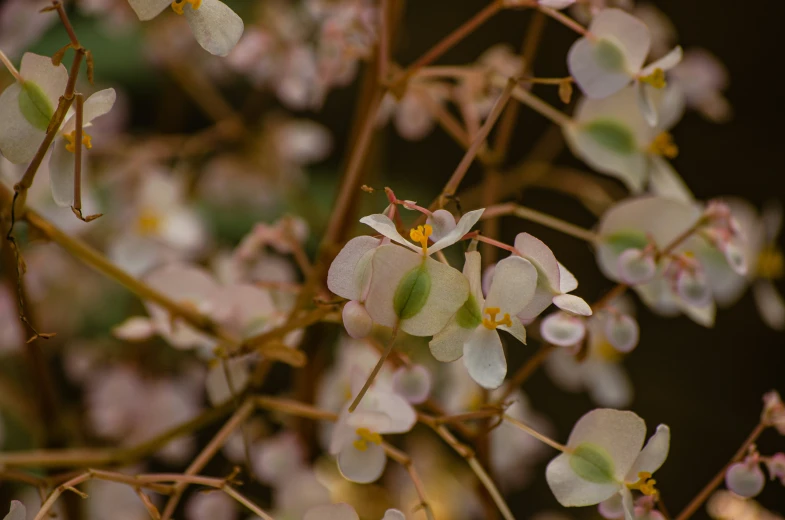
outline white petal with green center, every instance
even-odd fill
[[[96,92],[86,99],[83,106],[83,127],[87,127],[92,120],[109,112],[113,106],[116,100],[116,93],[113,87]],[[74,131],[76,127],[76,118],[74,114],[63,125],[61,132],[65,134]]]
[[[189,4],[184,7],[184,14],[198,43],[206,50],[212,54],[225,57],[235,46],[243,34],[244,26],[242,19],[230,8],[220,0],[202,0],[200,7],[193,10]]]
[[[371,442],[366,442],[364,451],[359,449],[352,443],[347,444],[338,455],[338,466],[341,473],[345,478],[353,482],[364,484],[371,483],[379,479],[384,471],[386,464],[386,455],[384,450],[381,446]]]
[[[59,206],[67,207],[72,205],[74,201],[75,156],[75,154],[66,149],[67,141],[60,137],[55,139],[50,155],[49,160],[50,185],[53,198],[56,204]],[[84,166],[84,154],[82,154],[82,161]]]
[[[35,154],[45,136],[45,132],[31,125],[20,110],[19,99],[22,89],[20,83],[14,83],[5,89],[0,96],[0,139],[0,151],[6,159],[15,164],[21,164],[29,162]]]
[[[623,282],[632,286],[648,282],[653,279],[657,272],[657,267],[653,255],[646,253],[642,250],[634,247],[632,247],[623,251],[618,257],[618,275]]]
[[[162,12],[165,9],[171,5],[172,1],[170,0],[128,0],[131,7],[141,21],[146,21],[152,19]]]
[[[634,72],[641,70],[649,52],[651,41],[649,29],[642,21],[620,9],[604,9],[595,15],[589,27],[589,31],[598,38],[609,38],[615,41],[624,54],[628,70]]]
[[[429,347],[432,354],[438,361],[445,362],[451,362],[460,358],[463,354],[463,345],[471,335],[476,327],[481,324],[481,317],[474,327],[468,328],[461,326],[456,318],[452,318],[443,330],[436,334],[429,343]],[[479,306],[476,311],[479,313]]]
[[[670,444],[670,428],[666,425],[662,424],[658,426],[654,435],[652,435],[630,469],[625,480],[633,483],[638,480],[639,473],[644,472],[654,474],[664,463],[668,455]]]
[[[401,321],[401,329],[409,334],[417,336],[431,336],[441,331],[450,319],[465,303],[469,294],[468,282],[461,272],[449,266],[431,259],[427,257],[424,266],[430,278],[430,291],[424,305],[417,314]]]
[[[463,361],[471,377],[481,386],[487,389],[496,389],[503,383],[507,370],[506,360],[502,343],[498,333],[495,329],[489,329],[484,326],[480,326],[471,335],[464,345],[464,354]]]
[[[441,238],[428,248],[429,254],[439,251],[459,241],[464,235],[468,233],[481,217],[484,211],[484,208],[468,212],[463,215],[456,225],[454,229]]]
[[[633,76],[627,69],[624,53],[615,40],[611,38],[605,38],[592,41],[585,37],[576,41],[570,49],[567,58],[569,71],[582,91],[590,98],[605,98],[625,87],[631,80]]]
[[[596,409],[586,414],[578,420],[569,437],[567,447],[572,448],[584,443],[595,445],[605,450],[615,466],[613,477],[618,481],[622,481],[634,463],[642,449],[646,431],[645,422],[633,412],[608,409]]]
[[[68,80],[68,73],[64,65],[53,65],[50,57],[29,53],[25,53],[22,58],[19,72],[24,81],[28,81],[32,82],[43,92],[52,108],[52,111],[57,106],[59,99],[63,94]]]
[[[559,308],[572,314],[582,316],[591,316],[592,312],[591,307],[581,298],[577,296],[569,294],[561,294],[554,297],[552,301]]]
[[[364,291],[364,284],[369,282],[371,262],[371,255],[364,259],[364,255],[379,246],[380,240],[367,236],[360,236],[351,240],[346,244],[333,261],[328,272],[327,284],[329,289],[337,295],[350,300],[360,300]]]
[[[530,261],[518,256],[510,256],[497,263],[490,289],[484,307],[499,308],[502,314],[509,313],[512,317],[523,310],[533,298],[537,284],[538,271]]]
[[[390,218],[383,214],[374,214],[361,218],[360,222],[369,226],[382,235],[388,238],[392,241],[404,246],[418,253],[422,253],[422,248],[405,239],[397,230],[395,224]]]
[[[546,480],[557,501],[562,505],[568,507],[587,506],[597,504],[609,498],[619,491],[620,485],[616,482],[610,482],[600,483],[588,481],[580,477],[575,471],[571,462],[571,454],[561,454],[551,461],[546,468]]]
[[[353,508],[348,504],[342,503],[340,504],[325,505],[315,507],[308,510],[302,520],[360,520],[359,517]]]

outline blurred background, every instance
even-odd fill
[[[278,82],[248,73],[263,57],[244,47],[249,54],[220,60],[198,49],[181,19],[163,15],[153,22],[139,23],[123,0],[87,0],[69,8],[78,38],[94,53],[96,88],[114,87],[119,93],[114,113],[96,124],[106,138],[91,155],[87,206],[107,214],[86,229],[68,213],[50,212],[53,221],[116,255],[128,257],[135,246],[115,243],[135,213],[130,200],[155,163],[164,164],[179,180],[187,203],[198,215],[212,248],[234,247],[257,221],[270,221],[286,213],[302,216],[309,226],[307,250],[313,258],[343,172],[362,86],[355,76],[323,93],[281,95],[280,90],[312,87],[305,77]],[[671,513],[677,513],[725,463],[758,422],[764,393],[773,388],[785,393],[785,335],[763,325],[748,291],[736,305],[718,312],[716,326],[707,330],[684,317],[662,318],[637,305],[642,342],[624,361],[635,388],[631,409],[646,419],[650,432],[659,422],[670,425],[673,435],[669,459],[657,475],[658,486]],[[781,60],[784,3],[688,2],[673,0],[654,3],[671,21],[683,48],[702,47],[720,58],[731,78],[725,94],[733,110],[731,120],[717,124],[690,110],[673,132],[681,153],[672,163],[701,201],[729,195],[746,199],[759,208],[770,199],[785,199],[784,96],[775,71]],[[58,336],[42,344],[48,364],[56,375],[69,421],[79,417],[79,388],[70,379],[63,350],[98,342],[122,358],[124,345],[110,339],[110,330],[125,317],[142,311],[136,299],[100,276],[60,258],[47,274],[34,269],[48,265],[46,249],[33,245],[29,254],[31,292],[46,295],[29,310],[40,320],[42,330],[57,330]],[[440,128],[418,141],[403,139],[390,124],[376,137],[364,183],[377,188],[392,186],[400,198],[427,202],[438,193],[464,153]],[[392,48],[395,61],[404,67],[487,4],[480,0],[406,2]],[[501,222],[500,237],[510,243],[518,232],[527,231],[546,242],[582,283],[576,293],[593,302],[614,286],[599,273],[592,250],[585,243],[532,223],[505,217]],[[438,64],[470,64],[495,43],[504,43],[519,49],[533,13],[525,11],[502,11],[438,60]],[[557,439],[565,439],[576,419],[595,406],[586,394],[561,391],[541,369],[524,386],[533,407],[551,418]],[[506,197],[590,229],[598,217],[573,197],[558,192],[539,179]],[[0,47],[17,62],[23,51],[51,55],[65,42],[61,25],[43,22],[34,37],[12,34],[7,19],[0,18]],[[565,56],[576,35],[549,19],[533,67],[538,77],[567,76]],[[543,461],[531,485],[508,495],[515,517],[524,519],[544,510],[561,511],[542,477]],[[551,123],[523,107],[512,139],[507,167],[527,156]],[[226,1],[250,26],[275,23],[286,33],[288,20],[264,17],[265,1]],[[770,484],[758,500],[771,510],[785,515],[785,490]],[[4,450],[29,448],[23,428],[7,419]],[[304,141],[278,139],[293,120],[318,122],[318,131],[298,134]],[[783,438],[768,430],[758,443],[762,452],[771,453],[785,449]],[[533,348],[508,350],[511,373],[535,352]],[[564,148],[553,161],[561,167],[589,170]],[[12,356],[2,360],[0,372],[7,375],[26,368],[22,357]],[[361,195],[362,211],[377,212],[384,206],[382,195]],[[482,168],[473,166],[461,189],[469,190],[482,181]],[[556,107],[562,107],[555,88],[539,87],[534,91]],[[600,518],[594,507],[562,511],[574,518]],[[621,184],[597,175],[612,197],[624,196]],[[283,76],[296,57],[289,55],[273,71]],[[167,357],[148,345],[133,356]],[[0,505],[13,496],[12,487],[0,484]],[[14,315],[13,306],[0,307],[4,319]],[[0,85],[10,83],[10,76],[0,71]],[[27,41],[17,49],[7,48],[21,39]],[[236,129],[237,115],[246,129]],[[323,104],[306,101],[323,96]],[[695,518],[707,518],[703,508]]]

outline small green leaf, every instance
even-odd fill
[[[616,44],[606,39],[601,39],[594,45],[594,56],[599,66],[608,71],[616,72],[620,72],[624,70],[625,58],[623,53]]]
[[[650,243],[643,232],[635,231],[619,231],[605,238],[605,242],[616,254],[620,254],[626,250],[631,249],[643,249]]]
[[[50,103],[46,95],[38,85],[29,81],[24,81],[21,85],[21,89],[18,100],[20,112],[31,125],[39,130],[46,131],[50,121],[54,113],[54,109]]]
[[[583,126],[582,131],[600,145],[612,151],[621,155],[629,155],[635,153],[637,149],[635,138],[632,132],[626,127],[613,120],[601,120],[595,120]]]
[[[468,298],[462,307],[456,312],[456,320],[458,325],[463,328],[470,329],[474,329],[482,323],[482,319],[481,310],[473,294],[470,293]]]
[[[410,318],[416,315],[421,311],[427,300],[430,292],[431,284],[431,277],[427,270],[424,266],[419,266],[407,272],[399,283],[394,296],[394,309],[397,316],[402,320]]]
[[[589,443],[582,443],[576,447],[570,455],[569,463],[571,467],[579,477],[587,481],[600,484],[606,484],[615,482],[614,473],[614,464],[608,453],[601,447],[597,445]]]

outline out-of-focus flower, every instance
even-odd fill
[[[469,281],[470,295],[464,304],[442,331],[437,334],[430,343],[431,352],[440,361],[451,362],[463,356],[465,365],[473,379],[483,387],[493,389],[501,385],[508,370],[503,346],[497,329],[505,330],[519,341],[526,344],[526,330],[516,315],[528,305],[534,295],[537,284],[537,271],[530,261],[518,256],[511,256],[497,263],[487,300],[483,297],[481,283],[481,260],[479,252],[467,252],[463,273]]]
[[[586,414],[575,425],[566,444],[569,451],[558,456],[549,463],[546,472],[546,478],[553,493],[561,504],[568,507],[595,505],[620,493],[627,520],[635,520],[632,490],[637,490],[646,495],[653,495],[657,493],[652,475],[664,462],[669,451],[670,431],[666,425],[660,425],[644,447],[646,429],[645,422],[634,413],[609,409],[597,409]]]
[[[582,317],[572,315],[562,311],[558,311],[549,315],[542,320],[540,328],[540,332],[544,340],[551,344],[562,347],[570,347],[579,344],[584,339],[586,331],[585,323]]]
[[[767,468],[771,480],[778,479],[783,486],[785,486],[785,453],[779,452],[772,456],[762,458]]]
[[[720,123],[728,121],[732,116],[732,107],[728,99],[724,96],[723,91],[727,89],[729,82],[728,71],[719,59],[708,51],[700,48],[686,50],[683,61],[669,72],[674,84],[685,96],[687,105],[712,122]]]
[[[725,482],[727,487],[732,491],[738,495],[747,498],[751,498],[757,496],[763,490],[765,483],[765,477],[761,468],[760,456],[756,453],[753,453],[746,457],[744,461],[735,463],[730,466],[725,473]]]
[[[185,517],[189,520],[235,520],[238,516],[237,503],[230,497],[224,493],[216,490],[211,490],[208,492],[200,492],[192,494],[185,505]]]
[[[0,7],[0,49],[12,58],[17,57],[34,42],[52,25],[57,21],[57,13],[50,11],[41,13],[41,9],[51,4],[45,0],[7,0]]]
[[[588,29],[589,33],[575,42],[568,53],[568,64],[570,72],[578,85],[589,98],[600,99],[608,97],[618,92],[634,81],[635,100],[646,122],[651,126],[657,125],[659,116],[652,100],[653,90],[666,87],[665,72],[678,64],[682,57],[682,49],[677,47],[663,57],[647,66],[643,66],[650,50],[651,38],[648,28],[642,21],[619,9],[606,9],[595,15]]]
[[[359,483],[368,483],[376,481],[382,474],[386,465],[387,456],[382,446],[382,434],[406,433],[416,424],[416,412],[406,399],[389,390],[372,385],[354,412],[349,412],[347,404],[341,412],[333,430],[329,450],[331,454],[337,457],[338,467],[344,477],[351,481]],[[354,378],[352,396],[357,394],[363,382],[361,378]]]
[[[26,520],[26,509],[22,502],[14,499],[11,503],[9,513],[5,516],[3,520]]]
[[[720,490],[715,492],[708,501],[707,506],[707,511],[710,516],[717,520],[783,520],[783,517],[766,509],[754,500],[749,499],[745,499],[729,491]]]
[[[352,506],[343,503],[330,505],[320,506],[310,509],[303,518],[303,520],[360,520],[360,518]],[[406,520],[405,516],[401,511],[394,509],[388,509],[381,520]]]
[[[766,393],[763,397],[764,406],[761,418],[761,421],[765,424],[774,427],[781,435],[785,435],[785,406],[778,392],[774,390]]]
[[[224,3],[218,0],[177,0],[173,2],[158,0],[128,0],[131,6],[141,21],[151,20],[160,14],[166,7],[170,6],[174,12],[185,17],[197,42],[206,50],[212,54],[222,56],[226,56],[237,43],[242,35],[244,27],[242,19]]]
[[[90,498],[86,502],[86,510],[85,519],[90,520],[102,520],[109,518],[120,520],[145,520],[149,517],[149,513],[132,487],[122,483],[98,480],[92,480],[87,485],[86,491]]]
[[[599,172],[618,178],[635,194],[642,193],[647,186],[651,192],[681,200],[692,200],[692,195],[684,182],[666,160],[678,156],[678,148],[668,131],[680,119],[683,112],[683,98],[676,89],[669,87],[655,93],[653,101],[659,112],[658,123],[654,126],[649,125],[636,107],[636,94],[633,87],[626,87],[612,96],[601,99],[584,99],[578,104],[573,121],[564,127],[565,137],[573,153]]]
[[[384,125],[392,118],[395,127],[399,134],[406,139],[413,141],[424,139],[432,132],[436,125],[436,120],[434,114],[434,108],[444,104],[449,97],[449,86],[441,82],[425,78],[414,78],[409,81],[405,93],[399,98],[389,92],[384,98],[378,113],[378,125]]]

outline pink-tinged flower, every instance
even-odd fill
[[[647,188],[654,193],[685,201],[691,201],[693,197],[685,184],[666,159],[674,159],[678,154],[678,148],[668,130],[674,126],[682,116],[684,109],[683,97],[676,89],[669,87],[653,93],[652,102],[659,114],[658,123],[650,126],[636,107],[636,93],[634,87],[629,86],[611,96],[601,99],[584,98],[579,102],[572,121],[563,128],[565,137],[572,152],[598,172],[615,177],[622,181],[632,193],[639,194]]]
[[[728,88],[729,80],[729,75],[726,68],[719,59],[707,50],[700,48],[695,48],[686,50],[683,60],[669,72],[674,86],[682,92],[686,99],[687,106],[696,111],[708,120],[717,123],[727,122],[732,116],[733,109],[729,101],[722,92]]]
[[[41,9],[50,5],[44,0],[35,1],[27,0],[7,0],[0,7],[0,49],[12,58],[16,58],[27,48],[37,41],[50,26],[57,22],[58,18],[56,12],[41,12]]]
[[[273,515],[275,519],[294,519],[303,518],[309,509],[331,503],[330,491],[325,486],[312,468],[308,467],[300,467],[281,479],[277,479],[274,485],[273,501],[275,508]]]
[[[360,518],[352,506],[344,503],[320,506],[310,509],[303,518],[303,520],[360,520]],[[406,520],[405,516],[401,511],[394,509],[388,509],[381,520]]]
[[[646,429],[645,422],[633,412],[606,409],[597,409],[586,414],[575,424],[567,443],[567,451],[551,461],[546,470],[546,479],[557,500],[564,506],[571,507],[599,504],[617,494],[621,494],[626,520],[635,520],[632,490],[637,490],[646,495],[653,495],[657,492],[652,474],[663,464],[669,451],[670,431],[666,425],[660,425],[644,447]]]
[[[603,216],[598,227],[597,260],[601,270],[611,280],[624,283],[630,282],[628,270],[620,260],[631,250],[636,250],[644,254],[649,251],[661,252],[688,230],[703,220],[709,224],[701,207],[694,203],[686,203],[664,197],[645,196],[626,200],[610,208]],[[683,312],[699,324],[709,326],[713,325],[716,309],[713,297],[712,278],[708,275],[709,263],[708,258],[717,254],[717,248],[706,238],[703,227],[667,254],[658,259],[656,275],[644,283],[639,283],[633,287],[646,305],[662,315],[671,316]]]
[[[641,21],[633,16],[619,9],[605,9],[596,15],[589,26],[587,35],[577,40],[570,49],[568,56],[568,66],[571,74],[584,93],[590,98],[599,99],[606,98],[620,91],[634,81],[635,96],[639,111],[651,127],[658,123],[658,114],[652,98],[653,91],[665,87],[665,72],[678,64],[682,57],[681,47],[676,47],[662,58],[644,67],[651,45],[651,38],[648,27]]]
[[[193,493],[186,503],[184,512],[186,520],[235,520],[238,516],[237,502],[226,494],[218,491],[213,492]]]
[[[708,501],[706,509],[710,517],[716,520],[783,520],[783,517],[762,507],[757,501],[740,497],[732,492],[723,490],[719,490],[714,493]]]
[[[565,347],[571,347],[580,344],[583,340],[586,334],[585,320],[581,317],[572,315],[562,311],[558,311],[549,315],[542,320],[540,327],[540,333],[547,342],[556,346]]]
[[[765,477],[761,468],[761,464],[760,457],[756,452],[746,457],[744,461],[733,464],[728,468],[725,474],[726,487],[738,495],[747,498],[751,498],[757,496],[763,490],[765,483]]]
[[[343,408],[333,429],[329,452],[336,457],[341,474],[348,480],[359,483],[370,483],[376,481],[382,474],[386,465],[387,456],[382,446],[382,435],[409,432],[416,422],[416,412],[406,399],[390,390],[373,385],[367,392],[355,411],[350,413],[347,405]],[[355,377],[353,381],[352,395],[356,395],[364,381],[362,377]]]
[[[763,395],[764,407],[762,414],[761,421],[765,424],[774,427],[781,435],[785,435],[785,406],[778,392],[773,390]]]
[[[470,295],[458,312],[453,316],[441,332],[436,335],[429,344],[431,351],[436,359],[447,362],[453,361],[463,356],[465,366],[474,380],[483,387],[492,389],[499,387],[503,383],[507,368],[503,345],[497,329],[505,330],[522,343],[526,342],[526,330],[516,315],[528,305],[534,295],[537,284],[538,273],[530,261],[518,256],[511,256],[497,263],[487,299],[483,295],[481,285],[481,260],[479,252],[467,252],[463,274],[469,280]]]
[[[569,293],[575,290],[578,286],[578,281],[556,258],[552,251],[540,240],[527,233],[522,233],[516,236],[515,248],[523,258],[529,261],[537,269],[537,285],[534,296],[524,309],[517,314],[518,318],[524,323],[528,323],[541,314],[552,303],[562,310],[574,315],[583,316],[591,315],[591,308],[583,299]]]
[[[152,20],[170,5],[174,12],[185,17],[197,42],[206,50],[212,54],[225,57],[237,43],[242,35],[244,27],[242,19],[224,3],[218,0],[176,0],[172,2],[165,0],[128,0],[131,6],[141,21]]]
[[[9,513],[5,516],[3,520],[26,520],[26,509],[24,505],[21,501],[16,500],[12,500],[11,503]]]
[[[762,458],[767,468],[771,480],[778,479],[783,486],[785,486],[785,453],[779,452],[772,456]]]
[[[384,125],[392,118],[395,127],[399,134],[407,140],[416,141],[423,139],[429,135],[436,126],[433,107],[443,105],[449,97],[449,86],[443,83],[423,78],[419,79],[415,77],[409,83],[405,92],[402,97],[396,98],[392,93],[388,93],[383,100],[377,120],[379,125]]]

